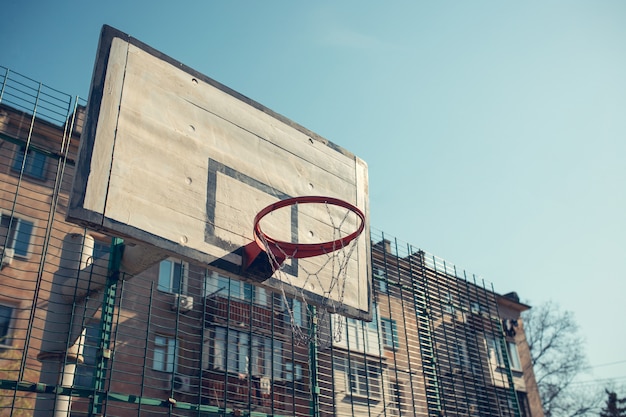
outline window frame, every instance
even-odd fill
[[[158,266],[157,277],[157,289],[162,292],[176,294],[187,294],[188,268],[188,263],[179,259],[173,258],[168,258],[161,261]],[[172,264],[166,278],[164,273],[162,273],[162,268],[165,262]],[[176,279],[175,275],[177,265],[181,273],[180,274],[178,288],[174,288]],[[162,278],[166,279],[170,282],[166,284]]]
[[[387,403],[387,406],[391,408],[392,412],[399,414],[400,410],[404,409],[403,405],[404,403],[404,394],[402,388],[402,386],[398,380],[393,379],[389,379],[388,384],[389,393],[388,394],[390,399]]]
[[[289,361],[285,361],[283,369],[283,379],[288,382],[301,382],[303,379],[303,367],[301,363],[296,363]]]
[[[83,362],[77,365],[74,377],[74,386],[87,387],[92,387],[94,380],[94,373],[97,362],[100,339],[100,329],[98,323],[91,323],[86,325],[85,332],[85,336],[83,346]]]
[[[28,177],[43,181],[47,181],[48,155],[40,150],[30,147],[26,152],[26,146],[21,145],[16,148],[11,167],[12,170],[19,173],[21,172]],[[24,170],[22,172],[22,165],[24,166]],[[24,159],[26,156],[26,161],[24,164]],[[43,160],[39,160],[39,158],[43,158]]]
[[[389,291],[387,274],[385,268],[381,267],[374,267],[374,271],[373,273],[374,279],[377,283],[378,291],[382,294],[388,294]]]
[[[359,352],[374,356],[382,356],[383,350],[380,341],[378,309],[374,304],[372,322],[364,322],[360,320],[346,317],[336,314],[331,314],[332,325],[333,329],[341,329],[340,339],[333,337],[332,342],[334,346],[346,349],[352,352]]]
[[[308,327],[308,317],[307,304],[304,302],[295,298],[287,297],[287,305],[283,307],[284,311],[284,322],[287,324],[292,324],[292,319],[290,311],[292,312],[293,316],[294,325],[301,327]],[[281,296],[281,303],[284,305],[285,300]]]
[[[214,271],[210,271],[205,277],[205,296],[214,296],[234,299],[253,303],[261,306],[268,307],[271,299],[271,294],[264,288],[255,285],[222,275]]]
[[[4,309],[8,310],[8,315],[0,314],[0,317],[4,317],[7,319],[4,323],[0,321],[0,348],[8,348],[12,347],[12,338],[11,338],[13,327],[13,323],[15,316],[16,311],[15,307],[10,305],[4,304],[0,304],[0,310]]]
[[[487,346],[489,358],[490,363],[498,367],[503,368],[505,367],[504,357],[503,354],[502,347],[497,337],[493,336],[487,336],[485,338]]]
[[[177,369],[178,355],[178,344],[176,338],[168,335],[156,334],[153,340],[154,346],[152,356],[152,369],[159,372],[170,373],[175,373]],[[158,339],[164,339],[161,344]],[[157,358],[157,353],[163,357]]]
[[[447,314],[452,315],[456,314],[456,308],[454,296],[451,292],[447,291],[449,292],[444,293],[441,299],[442,311]]]
[[[246,375],[250,374],[256,377],[268,377],[277,380],[284,379],[284,366],[282,354],[282,342],[267,336],[228,328],[216,325],[211,331],[212,335],[204,338],[202,368],[210,370],[225,372],[231,374]]]
[[[104,241],[105,240],[94,239],[94,246],[92,254],[92,259],[93,261],[104,258],[106,255],[110,254],[110,249],[111,245],[110,242]]]
[[[452,343],[452,362],[451,364],[453,369],[456,369],[462,372],[473,370],[472,361],[471,363],[466,341],[462,340],[454,340]]]
[[[519,349],[518,351],[517,344],[513,341],[506,341],[507,345],[507,352],[509,356],[509,362],[511,370],[519,372],[523,372],[521,361],[519,354]]]
[[[384,347],[395,350],[399,348],[399,341],[397,324],[396,320],[389,318],[381,317],[380,322],[380,326],[381,332],[380,337]]]
[[[32,253],[33,240],[37,224],[36,220],[20,215],[11,215],[4,212],[0,211],[0,228],[8,230],[4,239],[3,248],[14,249],[14,258],[29,259]],[[20,237],[22,226],[24,224],[28,224],[30,228],[27,240]],[[16,248],[16,243],[23,247],[25,244],[25,248]],[[4,225],[6,217],[6,226]]]
[[[353,397],[362,398],[377,401],[382,400],[383,396],[383,370],[381,364],[371,360],[361,360],[344,358],[340,358],[341,364],[341,370],[344,374],[347,394]]]

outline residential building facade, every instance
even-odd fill
[[[85,104],[27,78],[5,70],[0,98],[0,247],[3,253],[0,279],[0,416],[137,416],[148,415],[189,416],[227,415],[282,416],[543,416],[519,314],[528,308],[513,294],[502,296],[437,258],[381,234],[372,233],[372,291],[373,321],[366,322],[317,311],[299,300],[186,261],[164,256],[147,268],[125,267],[117,255],[124,242],[125,258],[142,243],[125,241],[65,221]]]

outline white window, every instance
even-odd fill
[[[347,333],[348,349],[360,352],[378,352],[378,338],[377,331],[372,332],[370,323],[366,323],[360,320],[349,318],[347,318],[345,328]],[[375,324],[375,321],[370,322]]]
[[[215,272],[210,272],[206,277],[205,295],[209,296],[213,295],[223,297],[231,297],[231,298],[254,302],[256,304],[264,306],[268,306],[268,296],[267,291],[263,288],[252,285],[252,284],[243,282],[220,275]]]
[[[33,233],[34,223],[25,219],[2,214],[0,220],[0,247],[4,247],[6,244],[6,248],[14,249],[14,255],[25,258],[29,256],[31,238]]]
[[[204,366],[210,365],[213,369],[247,375],[250,371],[252,375],[260,377],[272,377],[279,380],[282,376],[282,342],[266,337],[220,327],[215,327],[213,339],[205,339],[204,352],[208,352],[212,345],[212,359],[207,361],[205,355]]]
[[[153,369],[159,371],[171,373],[175,371],[177,354],[176,339],[171,337],[156,335],[154,341],[153,364]]]
[[[24,165],[24,174],[41,180],[45,180],[46,174],[46,162],[47,158],[44,153],[31,149],[26,154],[26,160],[24,163],[25,147],[20,147],[16,152],[12,167],[14,171],[22,171],[22,165]]]
[[[10,331],[11,322],[13,314],[13,308],[5,305],[0,305],[0,346],[11,346]]]
[[[378,326],[378,321],[376,308],[373,309],[373,321],[367,322],[350,318],[346,318],[338,315],[332,315],[333,323],[333,329],[341,329],[340,339],[333,338],[333,344],[338,347],[342,347],[351,351],[368,353],[368,354],[380,356],[381,352],[379,343]]]
[[[518,371],[522,371],[521,360],[520,362],[519,354],[516,343],[514,342],[508,341],[507,344],[511,369]]]
[[[378,363],[371,361],[364,362],[361,358],[350,358],[350,360],[346,359],[339,359],[338,364],[338,369],[344,373],[347,387],[347,392],[351,395],[365,398],[376,399],[381,399],[381,390],[382,374],[381,369]]]
[[[506,368],[506,364],[504,354],[501,343],[501,340],[496,338],[488,337],[487,342],[489,353],[491,363],[503,368]],[[522,371],[522,368],[518,350],[515,342],[509,341],[505,341],[508,357],[509,365],[512,370]]]
[[[187,264],[179,260],[172,259],[162,260],[159,265],[158,288],[161,291],[182,294],[186,292],[186,282]]]
[[[487,337],[486,340],[489,355],[489,359],[492,364],[500,367],[504,367],[505,365],[503,354],[500,342],[500,340],[494,337]]]
[[[380,325],[381,332],[381,336],[383,343],[385,347],[393,349],[397,349],[399,346],[397,327],[396,321],[391,319],[385,318],[381,318],[381,327]]]

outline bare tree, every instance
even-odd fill
[[[600,413],[600,417],[622,417],[626,416],[626,398],[618,398],[616,393],[607,389],[605,391],[608,397],[605,406]]]
[[[531,355],[532,363],[546,417],[577,417],[597,415],[602,396],[595,392],[578,388],[573,383],[576,377],[585,371],[587,363],[584,347],[584,338],[580,335],[578,326],[571,312],[562,310],[558,305],[552,302],[548,302],[531,309],[524,314],[525,331]]]

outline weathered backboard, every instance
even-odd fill
[[[360,208],[366,215],[366,227],[350,260],[341,314],[363,318],[370,318],[370,252],[367,166],[361,159],[297,124],[113,28],[105,26],[100,39],[68,216],[68,220],[133,241],[153,245],[175,256],[206,265],[228,275],[238,277],[242,274],[242,248],[253,240],[253,218],[262,208],[276,201],[295,196],[320,195],[342,199]],[[314,208],[291,207],[289,211],[264,217],[264,231],[294,242],[313,243],[317,240],[327,240],[332,233],[332,215],[321,204]],[[296,284],[306,282],[302,269],[308,263],[316,263],[315,258],[292,260],[289,270]],[[319,284],[304,289],[308,301],[320,306],[321,296],[340,297],[336,294],[324,294]],[[263,284],[277,289],[278,278],[273,277]],[[356,230],[356,220],[347,217],[347,229]],[[323,285],[324,275],[333,272],[328,271],[319,273]]]

